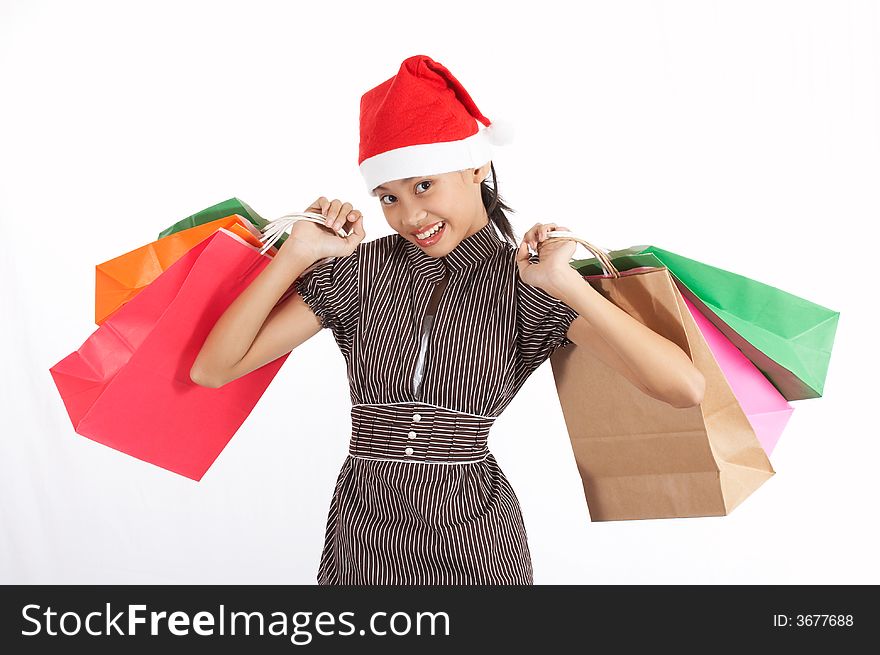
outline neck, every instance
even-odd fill
[[[481,218],[473,224],[468,232],[464,238],[468,238],[480,230],[488,225],[489,221],[488,212],[487,214],[486,210],[483,206]]]

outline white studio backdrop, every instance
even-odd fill
[[[175,220],[235,195],[268,218],[303,209],[320,195],[347,200],[365,212],[368,240],[391,233],[376,199],[367,196],[357,166],[359,95],[394,74],[404,57],[425,53],[449,67],[488,117],[515,124],[516,142],[496,150],[497,181],[519,238],[535,222],[555,222],[608,249],[649,243],[747,275],[842,312],[823,399],[800,401],[771,459],[777,473],[728,517],[591,523],[548,362],[538,370],[494,426],[489,445],[519,495],[538,583],[878,583],[876,466],[880,455],[872,376],[877,364],[874,254],[880,178],[880,11],[876,2],[567,2],[517,3],[81,2],[1,1],[0,12],[0,192],[3,367],[0,450],[0,583],[314,583],[336,476],[347,451],[350,402],[344,363],[328,329],[294,351],[253,412],[201,482],[196,483],[76,435],[47,369],[82,344],[93,330],[94,265],[145,244]]]

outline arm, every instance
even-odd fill
[[[603,297],[575,270],[567,266],[555,272],[548,292],[564,302],[579,314],[568,329],[567,337],[577,345],[588,345],[602,361],[616,369],[642,391],[677,408],[691,407],[702,402],[706,380],[684,351],[674,343],[649,328]]]
[[[216,388],[247,374],[289,352],[319,332],[321,328],[320,321],[297,293],[293,293],[281,304],[275,305],[293,283],[312,262],[313,258],[305,249],[296,249],[296,242],[286,244],[251,284],[234,300],[212,328],[192,366],[190,376],[193,383],[212,388]]]
[[[590,352],[606,365],[620,373],[634,386],[644,393],[658,399],[662,400],[649,391],[634,372],[601,335],[595,327],[583,316],[578,316],[571,324],[566,334],[567,338],[579,346],[588,348]]]
[[[234,300],[212,328],[191,368],[190,377],[195,384],[216,388],[251,372],[291,351],[319,332],[322,326],[320,319],[297,292],[280,303],[280,299],[311,264],[325,257],[345,257],[350,256],[365,236],[362,213],[349,203],[320,196],[306,211],[320,212],[324,218],[324,227],[305,221],[295,222],[287,239],[273,259],[247,288]],[[339,236],[339,228],[346,233],[345,239]]]

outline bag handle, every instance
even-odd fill
[[[575,241],[580,244],[590,252],[598,261],[605,274],[615,278],[619,278],[620,274],[618,270],[611,261],[606,251],[577,236],[572,232],[564,230],[553,230],[547,233],[547,238],[558,238]]]
[[[300,220],[305,220],[326,226],[326,218],[321,214],[310,212],[298,212],[286,214],[269,222],[261,229],[262,236],[261,240],[265,244],[260,254],[265,254],[290,227],[296,222]],[[347,236],[346,232],[340,228],[336,232],[337,235],[343,238]]]
[[[260,230],[260,241],[263,245],[260,250],[260,255],[266,255],[268,252],[296,221],[305,220],[326,226],[325,219],[323,215],[312,212],[297,212],[284,215],[276,219],[267,222]],[[336,257],[326,257],[315,262],[304,270],[299,277],[306,274],[332,260]],[[242,278],[248,276],[261,259],[257,258],[241,273]],[[348,234],[340,229],[334,232],[344,239]],[[285,299],[284,295],[279,302]]]
[[[259,254],[266,254],[291,227],[296,221],[303,220],[313,222],[326,227],[326,218],[321,214],[307,211],[290,213],[268,222],[261,230],[261,242],[264,244]],[[302,276],[325,263],[332,261],[336,257],[327,257],[317,261],[303,271]],[[334,232],[342,238],[346,238],[349,234],[340,228]]]

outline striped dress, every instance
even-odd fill
[[[565,333],[578,313],[549,294],[520,280],[514,246],[499,238],[491,221],[445,256],[437,259],[397,233],[359,244],[352,255],[331,260],[295,281],[296,290],[334,337],[346,362],[352,404],[349,452],[342,465],[330,504],[324,547],[317,576],[318,584],[437,584],[533,584],[533,569],[519,500],[487,445],[490,428],[531,374],[559,347],[571,344]]]

